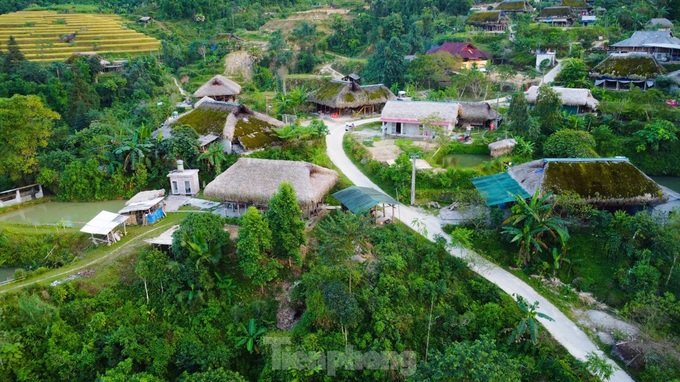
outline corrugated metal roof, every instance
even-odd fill
[[[487,206],[494,206],[514,201],[514,195],[518,194],[525,198],[531,197],[509,174],[504,172],[505,173],[496,174],[488,176],[473,178],[472,182],[477,189],[486,201]]]
[[[354,213],[363,213],[376,206],[382,204],[396,205],[398,202],[389,196],[372,188],[353,186],[335,193],[332,196],[341,202],[343,206],[344,206]]]
[[[102,211],[86,224],[80,231],[85,233],[105,235],[109,234],[115,227],[125,222],[129,217],[106,211]]]
[[[674,37],[671,31],[636,31],[630,38],[611,45],[613,47],[632,47],[655,46],[661,45],[676,46],[680,46],[680,39]]]
[[[158,197],[153,199],[139,202],[131,203],[127,205],[118,212],[119,214],[123,214],[136,211],[143,211],[148,210],[152,208],[163,201],[164,197]]]

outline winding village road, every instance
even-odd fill
[[[539,301],[539,311],[553,318],[553,322],[538,318],[546,330],[576,358],[585,361],[587,353],[596,352],[600,357],[604,356],[614,368],[614,372],[609,381],[614,382],[626,382],[634,380],[603,353],[582,330],[556,307],[527,284],[515,276],[470,250],[466,248],[456,248],[450,250],[451,255],[466,259],[471,269],[509,294],[515,294],[523,296],[529,302]],[[327,147],[327,153],[333,163],[357,186],[369,187],[385,193],[359,170],[346,155],[342,146],[343,137],[345,133],[344,126],[345,121],[325,120],[331,132],[326,137]],[[415,230],[411,223],[416,219],[419,223],[418,232],[433,242],[437,236],[444,236],[450,243],[450,237],[442,229],[436,217],[420,212],[414,208],[400,204],[397,209],[396,218]],[[378,117],[354,122],[355,126],[378,121]]]

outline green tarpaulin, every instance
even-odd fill
[[[397,201],[390,197],[372,188],[353,186],[335,193],[332,196],[341,202],[341,204],[354,213],[363,213],[376,206],[383,204],[396,205]]]
[[[531,197],[507,172],[498,174],[482,177],[472,179],[472,182],[477,189],[486,201],[487,206],[494,206],[514,201],[513,195],[518,194],[525,198]]]

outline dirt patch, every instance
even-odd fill
[[[394,164],[396,159],[403,151],[395,144],[395,140],[389,139],[384,139],[386,140],[374,141],[372,147],[366,147],[371,154],[374,160],[384,163],[390,164]],[[421,141],[414,141],[412,145],[421,147],[426,151],[435,147],[435,144],[431,142]],[[422,159],[416,159],[416,169],[421,170],[432,169],[431,165],[426,161]]]
[[[280,29],[285,34],[290,34],[294,29],[299,27],[303,21],[308,23],[317,25],[317,30],[325,32],[329,32],[331,30],[325,25],[329,24],[333,16],[337,14],[344,18],[349,18],[349,9],[320,8],[301,12],[297,12],[285,19],[270,20],[261,27],[259,31],[272,32]]]
[[[283,282],[281,285],[281,292],[275,297],[279,304],[277,311],[277,328],[281,330],[291,330],[299,320],[302,315],[296,308],[292,302],[291,303],[290,295],[293,289],[294,289],[298,282],[293,283],[287,282]]]
[[[251,81],[253,76],[253,70],[254,58],[246,51],[235,51],[228,54],[225,59],[225,75],[229,77],[234,77],[241,78],[245,81]]]

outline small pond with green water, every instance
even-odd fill
[[[51,225],[64,223],[68,226],[79,228],[83,227],[85,224],[103,210],[116,213],[125,205],[125,201],[121,200],[110,201],[79,203],[73,203],[51,202],[30,206],[0,215],[0,221],[13,223],[37,225]]]
[[[668,176],[651,176],[652,179],[659,184],[668,188],[672,190],[680,193],[680,177]]]
[[[491,157],[487,155],[461,154],[448,154],[443,156],[439,160],[439,164],[444,168],[454,167],[459,168],[468,168],[475,167],[481,164],[491,160]]]
[[[10,278],[12,278],[14,274],[16,268],[0,268],[0,283],[9,279]]]

